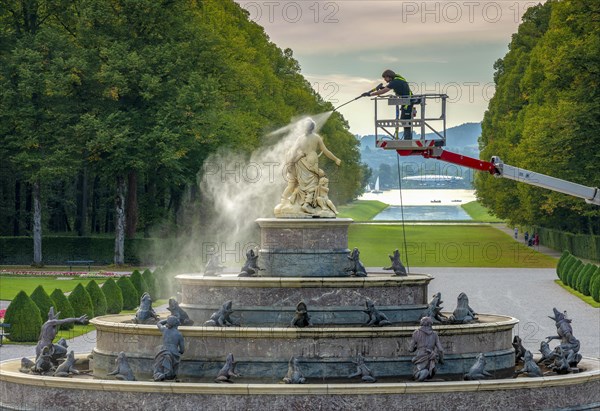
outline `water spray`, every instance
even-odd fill
[[[369,93],[380,90],[380,89],[384,88],[383,84],[381,82],[379,85],[365,93],[364,93],[357,97],[351,100],[350,100],[343,104],[337,107],[335,107],[333,111],[337,111],[340,108],[346,105],[363,97],[366,97],[368,94]]]

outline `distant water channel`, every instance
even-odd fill
[[[404,221],[446,221],[471,220],[471,217],[459,206],[454,206],[437,205],[433,206],[403,206]],[[402,208],[399,206],[390,206],[384,210],[373,218],[373,220],[402,220]]]

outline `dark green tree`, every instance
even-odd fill
[[[131,281],[128,276],[123,276],[118,279],[116,283],[119,287],[121,291],[123,300],[123,310],[132,310],[139,306],[140,299],[139,301],[138,293],[135,287]]]
[[[53,300],[56,311],[60,313],[59,317],[60,319],[69,318],[74,318],[75,316],[73,309],[68,299],[65,295],[62,290],[56,288],[51,294],[50,296]],[[64,323],[66,324],[61,324],[60,329],[63,330],[68,330],[73,329],[75,323]]]
[[[4,322],[11,325],[9,340],[17,342],[36,342],[39,336],[42,324],[40,311],[38,307],[24,291],[20,291],[11,302],[5,313]]]
[[[600,175],[596,172],[599,154],[589,148],[589,135],[597,135],[600,130],[597,108],[600,104],[600,95],[597,91],[597,67],[600,60],[598,41],[600,26],[597,21],[589,22],[589,16],[600,14],[600,3],[585,1],[550,1],[527,9],[517,33],[513,36],[507,55],[495,64],[496,93],[490,102],[482,124],[481,158],[489,158],[493,155],[499,155],[506,163],[589,186],[600,186]],[[513,224],[538,225],[578,233],[597,234],[600,226],[600,212],[597,207],[585,204],[581,199],[480,173],[476,176],[475,185],[481,202],[501,218],[507,219]]]
[[[90,319],[94,317],[94,311],[93,304],[91,298],[89,294],[83,285],[80,282],[69,295],[68,299],[74,311],[75,317],[79,317],[85,314]]]
[[[121,289],[113,279],[109,278],[103,285],[102,290],[105,294],[107,306],[106,313],[109,314],[117,314],[121,312],[123,308],[123,297]]]
[[[142,277],[146,284],[148,288],[148,291],[153,298],[158,298],[157,292],[156,283],[154,276],[154,273],[149,269],[145,269],[142,274]]]
[[[140,299],[143,294],[149,291],[148,285],[142,276],[142,275],[138,270],[134,270],[131,275],[130,279],[136,290],[137,291],[138,303],[139,304]]]
[[[40,284],[32,293],[30,297],[38,307],[40,311],[40,318],[43,324],[48,318],[48,313],[50,308],[54,306],[54,302],[44,289]],[[55,312],[57,311],[57,307],[53,307],[55,308]]]
[[[95,280],[91,280],[85,287],[86,290],[90,296],[95,316],[101,316],[107,314],[107,301],[104,293],[102,289],[98,285]]]

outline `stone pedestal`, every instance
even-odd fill
[[[349,252],[348,245],[348,228],[354,220],[345,218],[327,219],[300,219],[262,218],[256,220],[261,230],[261,243],[259,265],[266,270],[261,272],[261,276],[272,277],[335,277],[350,276],[346,269],[350,265],[347,256]]]

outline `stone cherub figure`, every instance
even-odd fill
[[[282,380],[287,384],[303,384],[306,380],[301,371],[299,366],[298,359],[294,357],[291,357],[288,363],[288,371],[286,375]]]
[[[264,269],[259,267],[257,261],[260,255],[256,254],[252,248],[246,252],[246,261],[238,277],[252,277],[257,276],[259,271],[264,270]]]
[[[297,305],[296,309],[295,314],[289,326],[303,328],[311,325],[310,322],[310,316],[308,313],[306,304],[301,300]]]
[[[178,329],[179,321],[176,316],[169,316],[167,319],[159,321],[156,325],[163,335],[163,343],[155,357],[153,368],[153,377],[154,381],[172,380],[176,379],[181,356],[185,350],[185,345],[183,336]]]
[[[420,322],[420,328],[414,331],[412,337],[409,348],[410,352],[416,352],[412,360],[413,366],[413,376],[414,380],[421,382],[434,377],[436,372],[437,363],[443,364],[443,348],[437,334],[432,328],[433,321],[428,317],[423,317]]]
[[[70,323],[88,324],[87,314],[77,318],[68,318],[60,320],[59,319],[60,312],[54,314],[54,307],[51,307],[48,313],[48,319],[42,326],[36,348],[36,357],[38,357],[44,347],[48,347],[51,356],[54,350],[53,345],[53,341],[58,332],[60,325]]]
[[[335,215],[339,214],[335,206],[328,196],[329,190],[329,179],[324,176],[324,171],[319,168],[319,176],[320,176],[316,193],[316,202],[319,207],[323,210],[331,210]]]
[[[282,194],[280,203],[274,208],[275,217],[294,217],[299,218],[322,217],[335,217],[335,207],[327,203],[324,197],[325,191],[319,189],[321,183],[321,189],[328,181],[320,181],[324,176],[319,173],[318,159],[320,155],[319,151],[339,166],[341,162],[325,145],[321,136],[315,133],[316,124],[311,118],[306,118],[299,123],[300,131],[296,141],[287,154],[285,161],[287,186]],[[320,206],[318,198],[321,197],[321,201],[326,207]]]
[[[566,312],[562,313],[553,307],[554,317],[548,317],[555,321],[555,323],[557,330],[557,335],[547,337],[546,340],[549,342],[555,339],[559,339],[561,342],[559,346],[561,349],[570,367],[577,367],[577,365],[582,358],[582,354],[579,354],[580,344],[579,340],[573,336],[573,332],[571,324],[571,320],[566,317]]]
[[[205,325],[212,326],[218,326],[222,327],[227,326],[234,326],[238,325],[231,320],[230,315],[234,312],[232,308],[232,301],[226,301],[218,311],[212,314],[209,320],[205,322]]]
[[[443,315],[441,311],[443,307],[440,305],[444,302],[441,299],[441,292],[434,294],[432,299],[429,303],[427,308],[420,318],[426,317],[430,317],[434,323],[441,323],[447,320],[447,316]]]
[[[450,321],[456,323],[468,323],[478,319],[474,310],[469,306],[469,302],[468,298],[466,294],[461,292],[457,299],[457,307],[454,311],[450,317]]]
[[[352,362],[356,365],[356,371],[348,376],[348,378],[353,378],[361,376],[361,381],[371,383],[377,381],[372,372],[366,365],[364,361],[364,357],[359,353],[356,360]]]
[[[211,276],[216,275],[222,271],[225,267],[221,265],[221,261],[220,256],[218,253],[212,253],[208,258],[207,264],[206,264],[204,272],[204,275],[208,275]]]
[[[134,319],[134,323],[141,324],[153,324],[160,319],[152,307],[152,299],[149,293],[145,292],[140,299],[140,305],[137,311]]]
[[[347,257],[351,262],[351,265],[344,271],[350,272],[352,276],[361,277],[366,277],[367,273],[365,268],[363,264],[360,260],[360,253],[358,248],[354,248]]]
[[[178,318],[179,321],[182,326],[190,326],[194,324],[194,321],[190,319],[189,315],[181,308],[179,304],[175,298],[169,298],[167,310],[174,316]]]
[[[116,366],[115,370],[107,374],[109,377],[114,375],[117,380],[128,381],[136,381],[135,376],[128,362],[127,357],[125,353],[121,351],[115,360],[115,364]]]
[[[398,249],[396,249],[393,253],[393,255],[389,255],[389,257],[391,261],[391,266],[389,267],[383,267],[383,270],[392,270],[394,271],[394,275],[399,276],[406,276],[408,275],[405,267],[402,263],[400,259],[400,254]]]
[[[368,326],[387,326],[392,324],[388,319],[386,315],[377,310],[373,302],[368,298],[365,303],[366,307],[366,310],[362,310],[370,317],[366,324]]]

